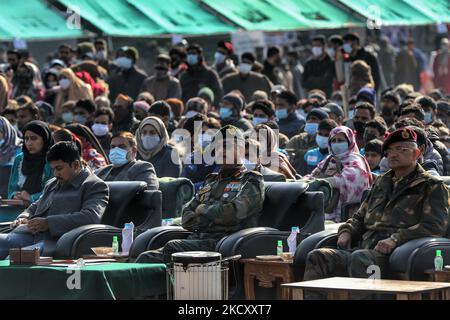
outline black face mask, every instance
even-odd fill
[[[370,141],[377,138],[377,135],[373,133],[364,133],[363,139],[364,139],[365,144],[366,144]]]
[[[365,129],[365,123],[357,121],[354,121],[353,124],[355,129],[358,134],[363,134]]]

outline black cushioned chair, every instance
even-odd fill
[[[65,234],[58,240],[54,252],[43,252],[44,255],[52,255],[58,258],[78,258],[86,254],[92,254],[91,247],[111,246],[113,236],[118,236],[120,244],[123,225],[128,222],[133,222],[135,226],[135,234],[137,235],[151,228],[161,225],[161,208],[162,200],[161,191],[150,191],[144,182],[107,182],[110,192],[109,203],[105,212],[101,220],[101,224],[87,225],[79,227],[70,231]]]
[[[252,258],[258,255],[276,254],[277,240],[283,240],[287,249],[286,239],[289,235],[292,226],[299,226],[301,231],[300,240],[313,233],[323,230],[324,226],[323,197],[323,192],[307,192],[307,184],[303,183],[277,182],[266,182],[265,187],[265,199],[258,227],[241,230],[223,238],[218,242],[216,250],[226,257],[239,254],[244,258]],[[146,251],[161,248],[170,240],[187,238],[190,232],[180,227],[158,227],[147,231],[137,237],[130,251],[130,258],[136,258],[139,263],[139,254]],[[229,298],[243,298],[242,266],[236,264],[230,276],[231,289]]]

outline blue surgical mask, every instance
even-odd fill
[[[353,50],[351,45],[349,43],[345,43],[343,46],[343,50],[347,53],[350,54],[352,51]]]
[[[73,121],[77,123],[82,124],[84,125],[87,121],[86,117],[85,117],[81,115],[75,115],[73,119]]]
[[[3,144],[5,143],[5,140],[4,139],[0,139],[0,147],[4,145]]]
[[[430,112],[425,112],[425,117],[424,119],[426,124],[430,124],[432,121],[432,116]]]
[[[334,58],[335,56],[335,49],[333,48],[327,48],[327,52],[330,57]]]
[[[315,140],[317,144],[320,149],[327,149],[328,147],[328,137],[323,136],[319,135],[316,135],[316,139]]]
[[[126,57],[120,57],[115,60],[115,64],[120,68],[126,70],[130,69],[132,66],[132,60],[130,58]]]
[[[318,123],[308,123],[308,121],[305,125],[304,130],[308,135],[312,136],[316,135],[316,134],[318,130]]]
[[[198,63],[199,58],[197,54],[188,54],[187,57],[187,63],[191,66],[197,65]]]
[[[338,143],[332,143],[331,146],[332,153],[335,155],[339,155],[344,153],[347,152],[348,148],[348,142],[342,142]]]
[[[356,111],[352,110],[349,110],[349,119],[352,119],[354,116],[354,112]]]
[[[279,119],[286,119],[288,116],[288,110],[286,109],[277,109],[276,112],[276,117]]]
[[[124,165],[130,161],[127,158],[128,151],[118,147],[114,147],[116,148],[111,149],[109,155],[110,162],[116,167],[120,167],[120,166]]]
[[[143,136],[141,137],[143,146],[145,150],[151,150],[153,149],[160,143],[161,139],[158,135],[150,135],[146,136]]]
[[[225,107],[221,107],[219,111],[221,119],[226,119],[232,116],[232,110],[229,108]]]
[[[254,117],[252,120],[252,124],[255,126],[261,123],[264,123],[268,121],[268,119],[263,117]]]
[[[223,64],[221,63],[225,62],[226,57],[223,53],[219,52],[216,52],[214,58],[215,58],[215,62],[216,66],[218,64]]]
[[[297,109],[296,112],[297,116],[301,119],[306,119],[306,114],[304,110],[302,109]]]
[[[61,117],[64,122],[65,123],[69,123],[73,121],[74,117],[72,113],[70,112],[66,112],[62,113]]]

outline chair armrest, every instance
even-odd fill
[[[390,271],[396,274],[400,274],[408,279],[419,278],[424,276],[423,271],[427,269],[434,269],[434,264],[435,250],[440,248],[445,263],[450,263],[450,239],[446,238],[440,238],[426,237],[409,241],[394,249],[389,259],[390,267]]]
[[[301,233],[306,233],[313,234],[318,232],[324,230],[325,217],[324,212],[324,196],[323,192],[307,192],[303,195],[305,198],[304,200],[307,204],[307,210],[311,212],[309,219],[305,223],[300,229]]]
[[[112,243],[113,236],[118,236],[119,244],[121,243],[122,229],[111,226],[98,224],[93,224],[91,225],[87,225],[76,228],[64,234],[57,242],[55,248],[44,248],[44,255],[50,255],[56,258],[69,258],[76,259],[87,254],[93,254],[91,247],[105,246],[110,247]]]
[[[178,226],[159,226],[148,230],[138,235],[135,239],[130,249],[130,259],[135,259],[143,252],[150,250],[158,249],[164,246],[168,241],[176,239],[184,239],[192,233]]]

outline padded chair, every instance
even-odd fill
[[[162,219],[180,217],[183,209],[186,204],[194,197],[195,193],[195,188],[193,183],[189,179],[185,178],[175,178],[166,177],[162,178],[159,178],[159,189],[162,193]]]
[[[323,197],[322,192],[307,192],[308,185],[304,183],[274,182],[267,182],[265,186],[265,199],[258,227],[241,230],[223,238],[217,243],[216,250],[226,257],[240,254],[244,258],[253,258],[257,255],[275,254],[277,241],[282,239],[287,249],[286,241],[292,226],[300,226],[300,241],[313,233],[323,230],[324,226]],[[187,238],[190,232],[180,227],[159,227],[147,231],[137,237],[130,251],[130,258],[138,258],[139,254],[145,251],[161,248],[170,240]],[[241,265],[237,264],[230,275],[231,290],[230,297],[234,299],[243,298],[243,285],[242,280],[243,270]]]
[[[57,242],[54,252],[44,252],[43,255],[52,255],[56,258],[71,258],[75,259],[87,254],[92,254],[91,247],[111,246],[113,236],[118,236],[120,244],[122,229],[125,223],[129,222],[133,222],[135,226],[135,236],[151,228],[161,225],[161,212],[162,198],[161,191],[153,191],[147,190],[146,184],[142,182],[107,182],[110,192],[109,203],[101,220],[101,224],[85,225],[72,230],[63,235]]]

